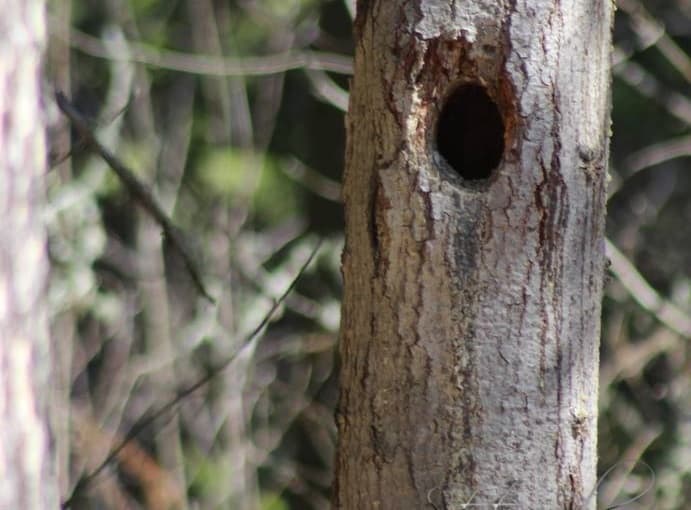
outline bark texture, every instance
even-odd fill
[[[47,320],[45,305],[45,285],[48,266],[45,244],[46,240],[41,213],[46,154],[40,98],[40,75],[45,26],[43,4],[41,0],[0,0],[0,189],[0,429],[2,436],[0,443],[0,509],[44,510],[58,507],[56,486],[50,459],[44,412],[50,366]]]
[[[357,5],[355,74],[351,89],[344,194],[346,209],[346,245],[343,257],[345,287],[341,341],[342,369],[335,507],[351,509],[462,508],[463,504],[549,509],[595,508],[597,392],[599,326],[604,264],[604,211],[609,129],[610,39],[613,6],[609,0],[468,0],[360,0]],[[437,151],[436,124],[446,99],[463,83],[483,87],[499,109],[504,127],[501,163],[487,179],[464,180]]]

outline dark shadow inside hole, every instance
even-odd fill
[[[499,165],[504,149],[504,124],[497,105],[489,96],[483,86],[474,84],[461,86],[452,93],[441,110],[436,133],[437,150],[449,164],[465,180],[481,180],[489,178],[493,170]]]

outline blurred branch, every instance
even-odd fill
[[[248,115],[246,111],[237,111],[231,106],[230,87],[230,79],[225,76],[200,76],[201,91],[205,100],[209,105],[209,113],[210,117],[208,129],[213,141],[220,144],[230,144],[234,117],[236,116],[244,118]],[[186,13],[189,20],[190,32],[194,53],[212,55],[216,58],[222,58],[224,50],[220,33],[221,27],[211,0],[186,0],[184,4]],[[244,89],[242,81],[235,83],[235,88]],[[227,44],[229,38],[223,37]],[[235,115],[230,115],[232,110]]]
[[[615,63],[613,67],[614,75],[626,83],[643,96],[654,101],[666,109],[667,113],[683,122],[687,125],[691,125],[691,101],[685,96],[662,85],[656,77],[640,65],[628,60],[626,54],[619,48],[615,48],[613,59]]]
[[[291,158],[291,161],[284,165],[279,165],[279,168],[286,176],[295,181],[322,198],[335,202],[341,202],[341,184],[308,167],[302,162],[296,158]]]
[[[151,413],[143,416],[134,424],[120,442],[115,446],[101,463],[90,473],[82,477],[69,496],[60,506],[63,510],[71,507],[73,503],[78,497],[112,461],[118,458],[121,453],[131,441],[160,418],[166,415],[175,408],[190,395],[205,385],[230,366],[233,361],[249,347],[253,346],[259,335],[271,320],[276,312],[292,291],[300,278],[305,272],[318,252],[321,245],[321,239],[316,244],[309,256],[284,292],[276,301],[253,331],[248,335],[237,350],[220,363],[207,369],[207,374],[191,385],[178,391],[176,396]]]
[[[656,165],[661,164],[674,159],[691,156],[691,136],[685,136],[679,138],[668,140],[650,145],[628,156],[624,163],[624,179],[618,178],[611,180],[608,187],[608,201],[621,190],[625,180],[629,179],[636,173]]]
[[[62,40],[48,45],[46,49],[46,74],[56,87],[62,90],[71,90],[71,53],[68,41]],[[68,181],[72,171],[69,160],[70,142],[70,133],[67,119],[61,117],[56,120],[56,124],[53,128],[53,132],[49,134],[48,139],[51,143],[51,155],[50,168],[59,167],[60,175]],[[72,0],[64,0],[54,14],[54,22],[60,30],[65,31],[69,29],[72,12]],[[60,157],[61,153],[66,156]]]
[[[204,286],[199,272],[180,230],[173,223],[144,184],[140,182],[133,172],[129,169],[104,146],[97,140],[87,122],[62,92],[57,91],[55,95],[57,104],[60,109],[71,121],[82,137],[82,139],[102,157],[116,174],[129,193],[143,206],[160,225],[165,235],[176,248],[184,259],[185,265],[194,283],[201,295],[211,302],[215,302]]]
[[[308,70],[306,73],[311,84],[315,94],[318,98],[331,105],[342,112],[346,112],[348,108],[349,96],[348,92],[336,84],[324,71]]]
[[[655,291],[618,248],[606,238],[606,248],[607,254],[611,261],[611,269],[635,301],[641,306],[656,317],[659,321],[675,332],[687,339],[691,338],[691,317],[673,303],[666,300]]]
[[[49,161],[50,171],[61,165],[77,153],[81,152],[88,144],[84,138],[81,138],[75,143],[63,150],[57,153],[51,153]],[[103,118],[99,120],[98,125],[106,126],[113,123],[129,109],[132,103],[132,97],[130,96],[125,104],[112,113],[107,113]],[[66,89],[59,87],[55,87],[59,90],[66,90]],[[69,129],[65,131],[69,136]]]
[[[350,17],[352,21],[353,20],[355,19],[356,11],[356,0],[343,0],[344,3]]]
[[[208,55],[198,55],[168,50],[163,51],[141,43],[129,42],[129,53],[112,52],[100,39],[73,28],[69,34],[63,34],[52,20],[49,26],[56,37],[68,40],[72,47],[86,54],[100,58],[131,61],[155,67],[192,74],[223,76],[258,76],[282,73],[294,69],[304,69],[328,71],[343,74],[353,74],[352,58],[344,55],[306,50],[302,51],[291,51],[274,55],[240,58],[231,58]]]
[[[146,503],[146,508],[150,510],[167,510],[183,508],[185,489],[180,486],[169,472],[161,467],[145,450],[134,441],[129,440],[125,446],[118,452],[117,459],[120,469],[138,482],[142,489]],[[72,425],[73,433],[76,437],[75,441],[78,446],[74,454],[85,457],[90,465],[101,452],[108,450],[114,439],[120,440],[119,436],[103,429],[87,409],[79,406],[72,406]],[[121,494],[118,508],[129,508],[124,500],[125,496]],[[82,491],[85,487],[82,480],[76,484]],[[107,486],[114,492],[118,486]]]
[[[665,58],[687,82],[691,83],[691,59],[674,41],[667,33],[663,24],[652,16],[646,9],[642,3],[636,0],[617,0],[617,6],[631,17],[632,23],[632,27],[641,41],[643,49],[651,46],[655,46]]]
[[[616,46],[613,57],[613,71],[616,76],[637,90],[641,95],[655,101],[666,109],[668,113],[691,126],[691,101],[684,95],[670,90],[659,82],[659,80],[640,65],[630,60],[634,50],[627,51]],[[691,59],[668,35],[663,24],[650,15],[642,3],[636,0],[618,0],[617,5],[631,17],[631,25],[639,40],[638,50],[644,50],[650,47],[656,47],[673,68],[689,83],[691,83]]]
[[[626,160],[627,166],[631,172],[637,172],[646,168],[677,158],[691,156],[691,135],[678,138],[658,143],[651,145],[632,154]]]
[[[632,344],[628,343],[612,349],[612,360],[604,361],[600,370],[600,384],[602,388],[606,388],[618,378],[628,378],[640,374],[648,363],[659,354],[671,350],[679,341],[679,337],[668,329],[661,326],[644,341]]]
[[[599,499],[605,504],[607,509],[623,508],[627,505],[641,498],[650,492],[655,485],[655,474],[651,467],[641,460],[642,456],[652,443],[659,437],[662,432],[662,427],[655,425],[648,425],[637,437],[635,441],[631,444],[622,457],[622,460],[607,470],[600,480],[599,485],[603,485],[599,492]],[[646,489],[636,496],[624,502],[615,504],[614,500],[621,492],[629,478],[633,470],[638,464],[642,464],[649,470],[651,479]],[[612,478],[603,484],[602,483],[606,478]]]

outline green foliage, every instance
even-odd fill
[[[223,494],[228,479],[233,475],[228,468],[228,463],[227,459],[218,458],[204,453],[196,449],[185,451],[185,457],[187,461],[186,469],[187,469],[189,481],[189,490],[192,495],[198,495],[203,496]]]
[[[316,0],[265,0],[265,8],[275,16],[284,19],[298,18],[308,12],[314,12],[314,7],[320,3]]]
[[[197,170],[201,182],[208,193],[221,197],[231,207],[235,201],[244,199],[250,193],[252,198],[253,213],[258,223],[264,225],[275,224],[300,213],[301,194],[295,183],[283,174],[280,169],[281,161],[267,153],[263,155],[252,151],[230,148],[211,148],[200,160]]]
[[[282,499],[280,495],[271,493],[263,493],[260,497],[260,503],[259,508],[262,510],[289,510],[290,508],[288,504]]]

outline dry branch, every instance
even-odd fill
[[[676,333],[687,339],[691,338],[691,318],[687,313],[672,302],[665,299],[657,293],[624,255],[608,238],[606,244],[607,255],[611,261],[611,269],[635,301],[646,310],[652,314],[663,324]]]
[[[343,74],[352,74],[352,58],[348,56],[307,50],[293,51],[272,55],[254,57],[236,58],[221,57],[213,55],[199,55],[168,50],[163,51],[142,43],[128,42],[128,53],[119,53],[111,51],[101,40],[73,28],[69,34],[62,33],[53,26],[53,34],[62,39],[69,39],[70,45],[83,53],[99,58],[129,61],[169,70],[193,74],[219,76],[261,76],[281,73],[296,69],[320,70]]]
[[[154,219],[161,227],[166,237],[180,253],[187,269],[194,283],[201,295],[211,302],[215,302],[214,298],[210,295],[204,286],[200,272],[184,237],[181,230],[174,224],[154,197],[150,190],[141,182],[132,171],[123,164],[120,160],[98,141],[86,120],[62,92],[57,91],[55,95],[57,104],[60,109],[70,120],[79,133],[85,143],[99,154],[115,173],[125,188]]]
[[[258,336],[266,326],[294,288],[297,282],[307,269],[316,255],[321,245],[319,240],[295,277],[258,324],[245,339],[237,350],[220,363],[209,368],[204,376],[192,384],[178,391],[177,395],[154,411],[141,417],[129,430],[118,444],[114,446],[102,462],[90,473],[82,477],[69,496],[60,506],[63,510],[71,507],[73,503],[78,497],[113,460],[117,459],[130,442],[150,426],[173,410],[187,397],[208,383],[215,377],[226,369]]]

